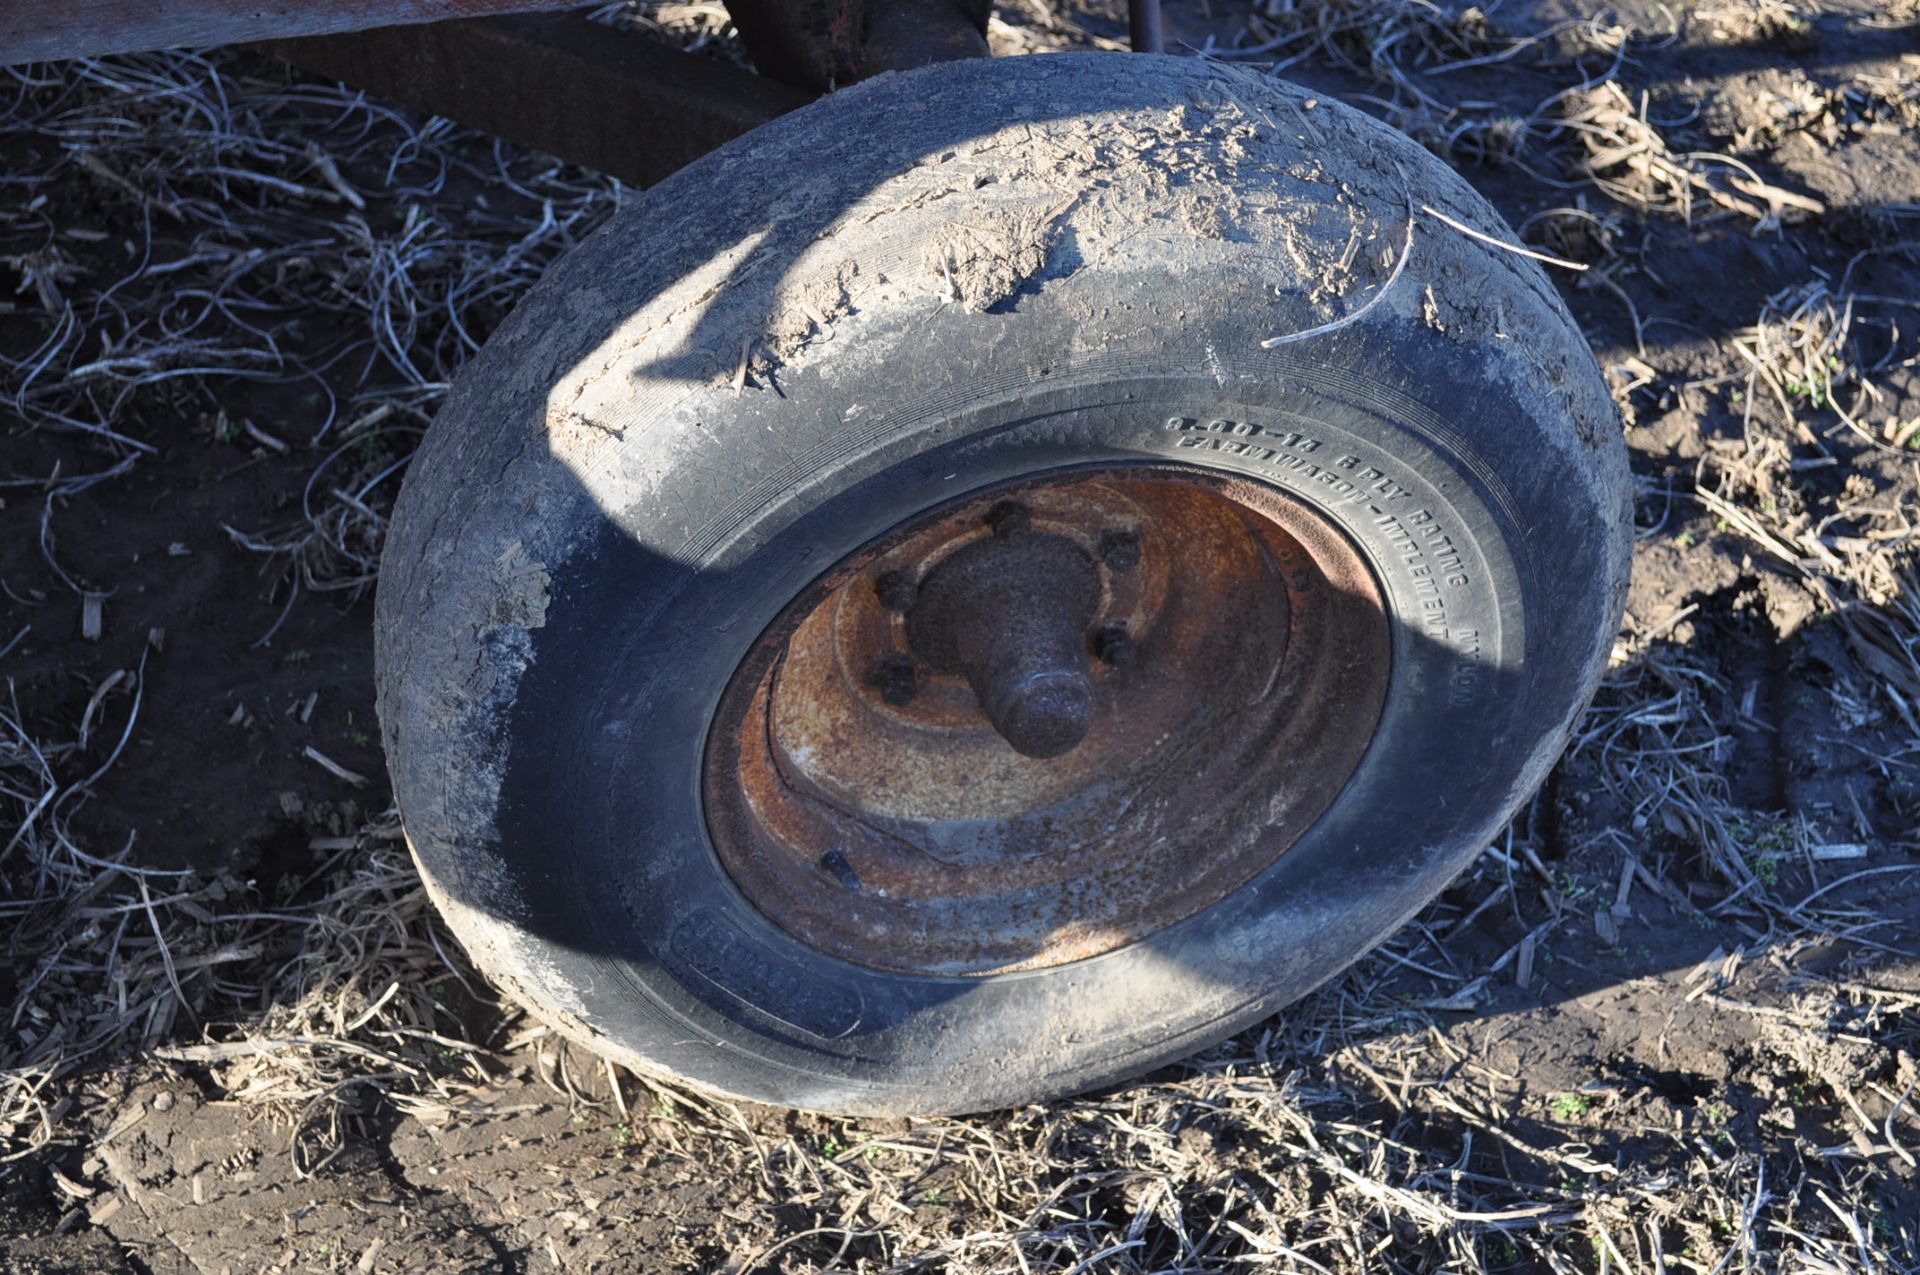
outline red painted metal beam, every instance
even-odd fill
[[[0,64],[187,46],[200,46],[351,32],[366,29],[508,13],[578,8],[581,0],[0,0]]]

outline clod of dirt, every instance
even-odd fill
[[[1758,578],[1757,587],[1769,620],[1779,641],[1784,642],[1794,637],[1804,625],[1818,614],[1818,601],[1805,586],[1782,575],[1767,572]]]
[[[1895,1056],[1885,1045],[1859,1033],[1861,1029],[1846,1022],[1845,1006],[1834,1004],[1805,1006],[1806,1013],[1785,1017],[1764,1017],[1757,1022],[1757,1042],[1802,1072],[1823,1082],[1839,1096],[1865,1092],[1870,1081],[1892,1078]]]

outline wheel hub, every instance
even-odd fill
[[[724,693],[707,746],[704,783],[709,829],[727,872],[768,919],[819,949],[864,964],[923,973],[977,974],[1062,964],[1128,943],[1218,902],[1282,853],[1328,806],[1366,749],[1385,695],[1388,631],[1373,579],[1352,547],[1317,514],[1263,486],[1182,468],[1137,466],[1045,476],[967,498],[885,536],[817,580],[759,639]]]
[[[934,672],[964,676],[989,722],[1015,751],[1032,758],[1055,758],[1080,744],[1092,722],[1093,698],[1086,632],[1101,598],[1102,580],[1092,557],[1069,537],[1033,529],[1030,510],[1016,502],[1005,502],[988,516],[992,535],[970,541],[932,568],[908,612],[906,635],[910,647]]]

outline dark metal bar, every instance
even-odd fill
[[[201,46],[338,33],[373,28],[502,14],[578,7],[580,0],[0,0],[0,64],[187,46]]]
[[[1164,40],[1160,0],[1129,0],[1129,24],[1132,50],[1136,52],[1164,53]]]
[[[641,186],[651,184],[722,143],[812,99],[809,93],[567,13],[479,19],[265,43],[260,48],[301,68],[550,153]]]
[[[941,61],[990,56],[985,37],[986,10],[954,0],[867,0],[868,20],[861,76],[911,69]]]
[[[982,0],[725,0],[753,63],[766,75],[822,92],[886,71],[905,70],[939,61],[988,55],[984,32],[990,5]]]

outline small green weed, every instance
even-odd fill
[[[1569,1122],[1582,1118],[1592,1109],[1592,1099],[1583,1094],[1572,1092],[1565,1092],[1555,1096],[1550,1104],[1552,1112],[1557,1119]]]

